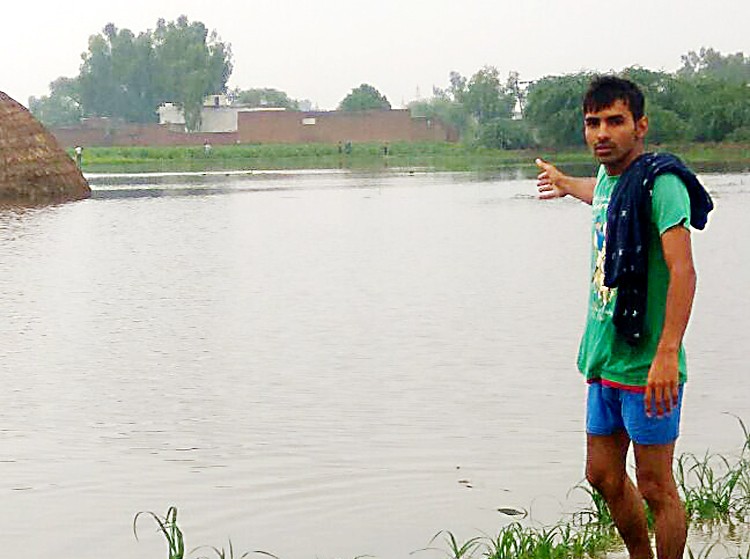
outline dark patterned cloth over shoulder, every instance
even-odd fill
[[[632,345],[637,345],[642,338],[646,304],[648,268],[648,250],[651,215],[651,196],[654,182],[659,175],[668,173],[676,175],[686,186],[690,200],[691,220],[690,225],[694,228],[701,230],[706,226],[708,215],[714,206],[709,194],[691,170],[675,155],[664,153],[645,153],[635,160],[620,177],[616,185],[607,210],[607,227],[606,236],[607,252],[604,267],[604,284],[608,287],[618,289],[613,321],[618,333]]]

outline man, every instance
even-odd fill
[[[654,515],[658,559],[682,559],[687,532],[685,511],[672,474],[673,449],[678,436],[683,388],[687,375],[682,339],[690,316],[696,282],[691,249],[690,225],[702,229],[713,203],[693,174],[671,155],[645,154],[644,142],[648,129],[643,94],[633,82],[612,76],[594,78],[583,100],[585,140],[600,164],[597,179],[570,177],[540,158],[536,162],[541,170],[537,183],[540,199],[572,196],[593,206],[593,250],[591,290],[586,328],[579,348],[578,367],[589,383],[586,415],[587,449],[586,478],[604,498],[632,559],[652,559],[643,498]],[[631,441],[634,448],[637,488],[626,472],[626,457]]]
[[[80,145],[76,145],[74,149],[76,165],[80,170],[82,167],[82,157],[83,149]]]

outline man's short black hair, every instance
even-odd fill
[[[607,75],[595,77],[591,82],[583,98],[583,113],[596,112],[611,106],[618,100],[625,102],[630,110],[636,122],[643,117],[645,102],[643,93],[637,85],[631,81],[617,76]]]

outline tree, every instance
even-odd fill
[[[61,77],[50,84],[50,96],[34,97],[29,98],[29,109],[36,118],[46,126],[55,127],[78,124],[83,113],[81,107],[80,98],[79,83],[77,79]]]
[[[524,111],[526,102],[526,89],[521,85],[520,74],[516,71],[510,71],[506,84],[506,89],[507,94],[512,96],[514,104],[514,108],[517,106],[522,116]]]
[[[451,71],[449,74],[449,78],[450,86],[448,90],[454,101],[461,103],[466,90],[467,81],[465,77],[461,76],[461,74],[455,71]]]
[[[517,102],[521,102],[523,95],[518,74],[511,71],[506,86],[501,83],[497,69],[491,66],[485,66],[477,72],[468,80],[455,71],[450,72],[449,79],[450,85],[446,90],[433,86],[433,96],[429,100],[412,102],[409,107],[413,116],[437,117],[458,130],[463,140],[487,147],[506,149],[514,149],[533,145],[532,136],[525,121],[513,120],[513,112]]]
[[[711,49],[701,49],[700,56],[692,52],[682,58],[689,62],[694,71],[687,72],[684,68],[676,74],[669,74],[637,68],[628,68],[623,73],[643,88],[647,101],[647,113],[650,118],[649,140],[657,142],[706,141],[720,142],[729,137],[734,131],[750,124],[750,97],[747,86],[741,77],[742,54],[726,57]]]
[[[338,109],[344,111],[383,110],[391,110],[391,105],[387,98],[371,85],[367,84],[363,84],[352,90],[340,103]]]
[[[627,68],[620,73],[638,84],[646,96],[646,113],[650,119],[649,140],[658,143],[692,141],[704,142],[741,141],[750,129],[750,97],[747,83],[740,76],[747,63],[741,53],[726,57],[710,49],[702,49],[699,54],[692,52],[685,56],[683,68],[675,74],[653,71],[638,67]],[[529,91],[525,115],[536,131],[540,142],[552,146],[570,146],[582,144],[581,128],[582,124],[581,98],[592,76],[586,72],[573,75],[544,78],[533,84]]]
[[[197,130],[200,125],[202,105],[206,96],[212,93],[226,93],[226,84],[232,71],[231,48],[219,40],[215,31],[210,34],[204,24],[200,22],[190,23],[184,14],[175,22],[166,23],[162,18],[157,23],[157,27],[153,34],[155,79],[157,86],[158,96],[161,100],[176,102],[183,108],[187,130]]]
[[[693,133],[689,122],[690,110],[686,105],[687,101],[686,92],[674,75],[659,71],[654,71],[635,66],[627,68],[622,71],[622,76],[635,82],[644,93],[646,101],[646,113],[649,118],[648,142],[661,143],[689,141],[692,137]]]
[[[259,88],[244,90],[237,88],[229,93],[234,103],[249,107],[268,107],[283,108],[295,110],[299,110],[299,101],[292,99],[284,92],[271,88]]]
[[[543,145],[561,147],[583,145],[583,115],[581,105],[581,99],[592,76],[586,72],[571,75],[546,77],[533,83],[528,90],[525,117],[536,132],[538,141]]]
[[[450,86],[446,89],[433,86],[433,94],[430,99],[413,101],[408,106],[413,117],[436,118],[456,129],[462,137],[470,125],[470,118],[461,101],[465,93],[467,80],[456,71],[451,71],[449,75]]]
[[[517,74],[511,73],[505,86],[501,83],[498,70],[492,66],[485,66],[474,74],[459,94],[464,110],[473,121],[473,126],[467,127],[467,131],[473,127],[473,141],[479,145],[499,149],[513,149],[530,146],[531,136],[524,121],[513,121],[513,114],[520,92]]]
[[[485,66],[473,75],[466,86],[465,90],[461,95],[461,101],[467,112],[475,118],[479,125],[498,118],[511,118],[515,104],[515,98],[512,92],[508,93],[500,82],[498,70],[491,66]]]
[[[649,129],[647,138],[648,142],[657,144],[673,142],[681,142],[688,141],[692,138],[693,133],[689,123],[682,118],[675,112],[671,110],[663,108],[657,105],[652,105],[647,112],[649,120]]]
[[[735,83],[750,83],[750,57],[745,57],[742,51],[734,54],[723,55],[718,51],[711,48],[701,48],[699,52],[691,51],[682,56],[682,66],[677,74],[682,77],[693,77],[700,76],[729,81]]]
[[[497,118],[484,123],[479,128],[477,138],[477,144],[487,148],[502,149],[524,149],[534,147],[535,143],[532,135],[525,123],[520,120],[514,120],[506,118]]]
[[[85,116],[104,116],[120,118],[132,122],[151,122],[156,120],[156,108],[160,103],[168,101],[178,103],[185,113],[188,129],[196,130],[200,123],[200,114],[204,98],[211,93],[224,93],[232,69],[231,48],[219,40],[215,32],[210,34],[201,22],[190,23],[185,15],[168,24],[162,19],[157,22],[157,28],[135,35],[128,29],[118,30],[112,22],[105,27],[102,33],[90,36],[88,51],[82,54],[83,61],[78,78],[81,110]]]
[[[409,108],[413,117],[436,118],[456,129],[462,135],[466,129],[468,124],[468,116],[464,110],[462,105],[444,96],[438,95],[434,95],[431,99],[423,101],[415,101],[409,104]]]
[[[151,38],[148,33],[142,33],[137,37],[128,29],[119,30],[111,23],[104,27],[103,33],[89,37],[89,50],[82,55],[83,61],[79,76],[81,104],[86,116],[105,116],[121,118],[133,122],[145,122],[154,121],[157,102],[157,96],[153,86],[153,71]]]
[[[691,116],[690,121],[695,132],[695,140],[700,141],[719,142],[724,140],[736,130],[750,125],[750,98],[747,85],[712,79],[701,79],[695,83],[696,93],[692,98]]]

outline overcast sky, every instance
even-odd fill
[[[26,105],[29,97],[47,94],[49,82],[60,76],[76,77],[90,35],[100,32],[108,22],[136,33],[154,28],[158,17],[171,21],[183,14],[206,25],[232,46],[235,64],[229,87],[272,87],[286,91],[292,98],[308,98],[321,109],[333,109],[352,88],[368,82],[385,94],[395,108],[431,94],[433,85],[446,88],[451,69],[468,77],[484,65],[494,65],[502,76],[515,69],[524,80],[585,70],[607,71],[637,64],[653,70],[675,71],[681,64],[681,55],[706,45],[727,54],[741,51],[750,56],[750,0],[633,0],[626,2],[539,0],[317,0],[125,0],[44,0],[3,3],[0,25],[0,89]]]

